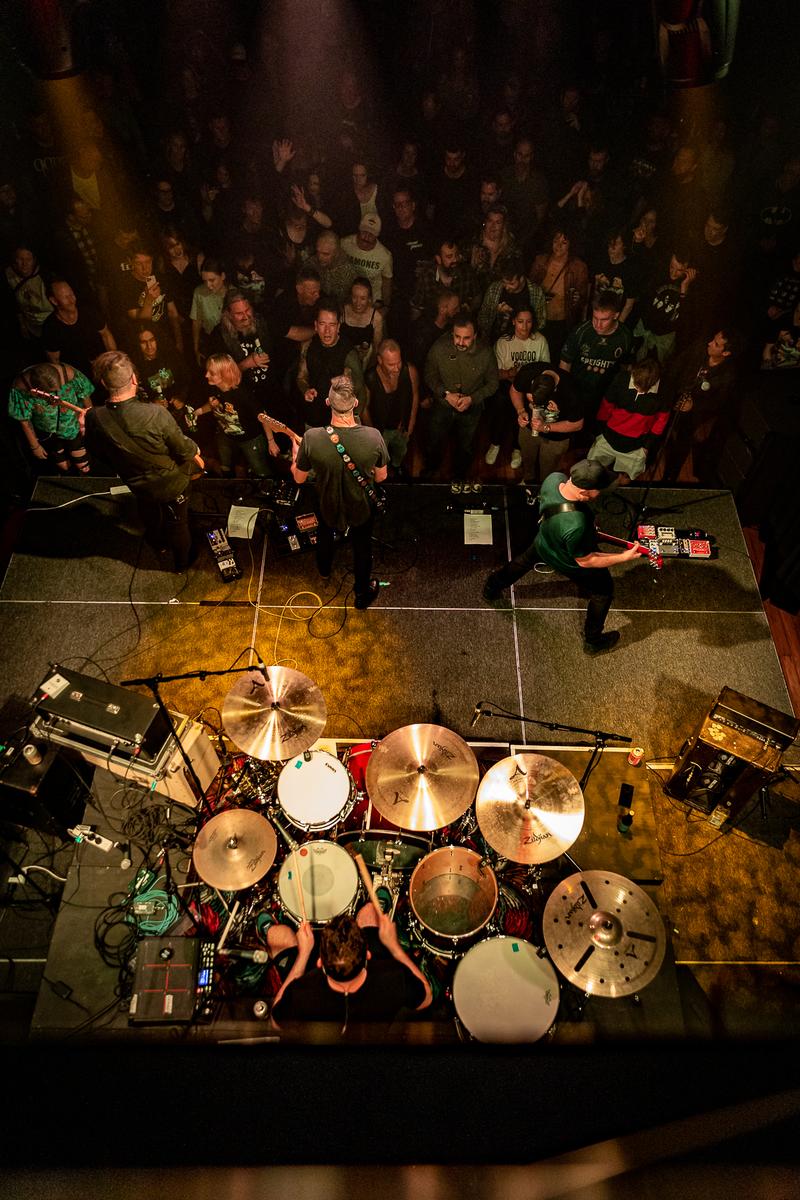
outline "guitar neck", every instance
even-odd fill
[[[662,559],[655,549],[640,545],[637,545],[629,540],[623,539],[607,533],[599,529],[595,529],[596,536],[603,540],[631,550],[636,545],[637,552],[642,556],[648,558],[653,566],[658,570],[662,565]]]

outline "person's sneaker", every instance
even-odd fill
[[[499,444],[491,444],[486,452],[484,462],[485,460],[486,465],[493,466],[496,462],[499,454],[500,448]]]
[[[380,588],[377,580],[373,579],[370,583],[369,591],[364,595],[360,595],[356,594],[354,602],[355,608],[359,610],[366,610],[378,596]]]
[[[584,640],[584,651],[587,655],[594,656],[612,650],[621,637],[619,631],[614,630],[603,633],[597,641],[591,642]]]
[[[519,449],[514,449],[511,456],[510,464],[511,468],[516,470],[522,466],[522,457]]]
[[[490,603],[497,601],[501,596],[505,588],[497,582],[497,573],[493,573],[486,577],[482,591],[483,599]]]

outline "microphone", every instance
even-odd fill
[[[470,723],[470,728],[474,728],[478,721],[484,714],[482,703],[480,702],[475,706]]]
[[[256,963],[261,964],[267,963],[270,957],[268,951],[260,949],[250,950],[246,948],[225,948],[221,950],[217,950],[217,954],[233,958],[252,960]]]

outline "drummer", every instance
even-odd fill
[[[395,923],[384,913],[378,913],[369,901],[353,916],[339,915],[321,929],[317,949],[313,930],[309,922],[301,922],[296,934],[288,925],[273,925],[267,929],[267,944],[280,972],[282,964],[290,967],[273,1003],[271,1017],[276,1028],[297,1021],[325,1022],[336,1028],[338,1036],[344,1036],[349,1026],[378,1022],[391,1023],[403,1009],[421,1011],[431,1004],[432,994],[429,982],[400,944]],[[316,953],[314,965],[308,968]]]

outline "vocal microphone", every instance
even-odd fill
[[[234,947],[230,948],[226,947],[215,952],[219,955],[235,958],[251,960],[259,964],[263,964],[268,962],[270,957],[268,951],[260,949],[252,950]]]
[[[484,712],[481,701],[475,706],[470,724],[470,728],[474,728],[480,717],[484,715]]]

